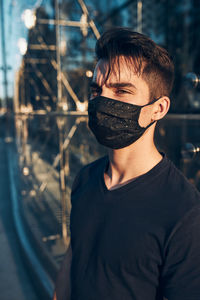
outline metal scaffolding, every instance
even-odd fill
[[[58,132],[59,153],[55,157],[51,168],[46,175],[44,180],[39,183],[35,188],[36,195],[41,196],[46,190],[48,183],[48,179],[57,167],[59,167],[60,195],[62,230],[62,237],[64,244],[68,245],[69,236],[66,211],[68,209],[66,201],[67,197],[67,178],[69,174],[68,148],[72,138],[81,123],[87,122],[87,102],[82,102],[74,91],[66,75],[61,69],[60,30],[63,26],[80,28],[83,36],[87,38],[88,28],[90,27],[95,37],[99,38],[100,35],[94,22],[90,17],[88,10],[83,0],[78,0],[82,13],[81,21],[68,21],[60,19],[59,6],[59,1],[55,0],[55,19],[37,19],[37,24],[42,25],[55,25],[56,44],[50,45],[47,44],[39,30],[37,28],[37,39],[40,44],[29,44],[28,49],[35,51],[40,50],[46,52],[46,58],[38,58],[32,57],[28,52],[24,57],[20,69],[16,75],[15,80],[15,95],[14,100],[15,120],[18,150],[20,154],[20,161],[22,168],[23,175],[28,175],[31,171],[31,165],[29,139],[29,119],[34,117],[41,116],[45,118],[54,118],[54,122],[57,124]],[[36,79],[40,81],[46,91],[48,97],[51,97],[56,104],[56,111],[49,111],[45,109],[33,110],[30,103],[29,95],[26,95],[25,86],[27,80],[37,93],[38,99],[45,97],[41,95],[37,85]],[[40,65],[48,64],[56,71],[57,91],[56,95],[51,85],[45,77],[45,74],[40,70]],[[67,110],[67,104],[63,99],[63,86],[71,97],[75,104],[76,110]],[[67,135],[65,134],[66,118],[75,116],[74,121],[69,126]],[[26,64],[30,65],[36,77],[30,77],[25,68]],[[55,57],[48,54],[49,50],[55,52]],[[47,236],[44,240],[48,240]]]

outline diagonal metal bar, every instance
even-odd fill
[[[38,94],[39,95],[40,94],[39,89],[34,79],[32,78],[31,77],[29,81],[30,83],[33,87],[37,95]]]
[[[128,0],[126,1],[120,5],[112,9],[108,14],[103,16],[103,18],[99,19],[97,17],[95,21],[100,25],[102,25],[107,21],[116,15],[120,12],[125,8],[130,5],[134,3],[134,1],[132,0]]]
[[[65,140],[62,147],[62,150],[66,150],[69,145],[70,142],[77,129],[80,122],[85,121],[85,118],[81,117],[78,117],[75,122],[75,123],[71,128],[68,134],[68,135]],[[53,170],[50,170],[47,175],[47,177],[45,181],[44,180],[40,186],[39,190],[41,193],[44,192],[44,191],[46,187],[48,182],[48,178],[50,175],[52,171]],[[61,157],[60,152],[55,158],[52,167],[55,168],[57,167],[60,161]]]
[[[96,38],[98,39],[100,38],[100,34],[93,20],[91,19],[90,19],[88,10],[83,0],[78,0],[79,5],[80,5],[83,12],[83,13],[87,15],[89,19],[89,24],[93,31]]]
[[[53,91],[50,86],[46,79],[44,77],[41,71],[37,68],[36,64],[30,62],[36,73],[36,74],[41,81],[43,85],[47,91],[50,95],[53,95]],[[52,96],[53,101],[56,101],[56,97],[54,96]]]

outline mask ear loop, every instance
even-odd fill
[[[155,120],[148,125],[146,126],[148,127],[142,127],[146,129],[147,129],[155,123],[156,121]]]
[[[162,97],[158,97],[160,98],[157,98],[153,100],[149,103],[147,103],[146,105],[140,106],[143,107],[148,106],[154,103],[160,99]]]

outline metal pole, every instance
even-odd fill
[[[61,68],[60,51],[60,33],[59,16],[59,0],[55,0],[55,8],[56,26],[56,52],[57,70],[57,101],[58,101],[57,105],[59,105],[61,103],[62,99],[62,89],[61,72]]]
[[[4,18],[4,9],[3,0],[0,0],[0,4],[1,22],[1,37],[2,53],[3,67],[2,65],[3,74],[4,82],[3,80],[4,91],[5,103],[4,107],[7,107],[7,111],[9,110],[8,99],[8,88],[7,71],[6,53],[5,39],[5,35]]]
[[[140,33],[142,33],[142,7],[143,5],[141,0],[138,0],[137,3],[137,31]]]
[[[60,159],[60,180],[61,198],[62,216],[62,235],[64,244],[66,244],[67,246],[68,238],[67,226],[66,209],[66,199],[67,201],[66,195],[66,191],[65,172],[65,160],[64,155],[65,157],[63,146],[64,139],[63,130],[63,125],[59,126],[59,141]]]
[[[59,142],[60,164],[60,182],[61,196],[62,218],[62,236],[64,244],[68,243],[67,237],[68,237],[67,229],[66,208],[66,191],[65,172],[65,168],[63,142],[64,142],[63,133],[63,124],[62,120],[63,119],[59,120],[59,116],[57,120],[59,132]],[[57,107],[59,110],[62,106],[62,91],[61,70],[60,49],[60,35],[59,14],[59,0],[55,0],[55,6],[56,28],[56,49],[57,71]]]

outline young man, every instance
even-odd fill
[[[156,122],[163,118],[168,111],[170,104],[169,97],[173,82],[173,64],[166,50],[157,45],[147,37],[126,28],[116,28],[106,31],[97,42],[96,50],[97,62],[91,87],[91,95],[88,108],[89,116],[89,126],[99,142],[108,148],[108,156],[102,158],[83,168],[78,175],[74,183],[72,191],[71,233],[71,246],[59,278],[54,299],[62,300],[66,299],[77,300],[164,300],[200,300],[200,196],[198,192],[175,167],[171,161],[162,153],[157,150],[154,143],[154,133]]]

